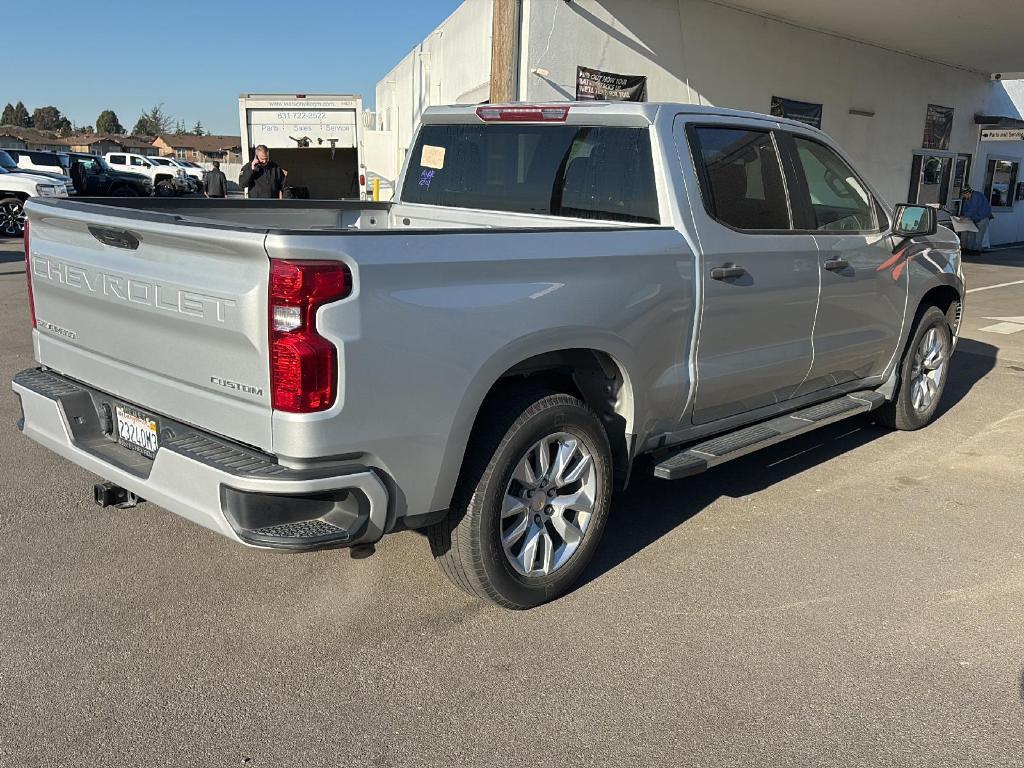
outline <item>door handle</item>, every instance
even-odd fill
[[[710,273],[711,278],[717,280],[727,280],[742,277],[747,271],[741,267],[733,265],[727,265],[725,266],[713,268]]]
[[[844,259],[830,259],[825,261],[823,265],[826,270],[833,271],[842,271],[850,267],[850,265],[848,261]]]

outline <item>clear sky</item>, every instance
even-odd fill
[[[112,108],[129,131],[142,110],[162,101],[167,112],[191,128],[197,119],[212,133],[238,134],[237,96],[242,92],[353,93],[362,95],[367,108],[373,105],[375,83],[460,4],[460,0],[309,0],[298,2],[199,0],[171,3],[142,0],[131,2],[50,0],[40,5],[30,2],[5,3],[2,25],[2,48],[9,76],[0,87],[0,106],[22,100],[30,112],[38,106],[55,105],[76,125],[92,125],[102,109]]]

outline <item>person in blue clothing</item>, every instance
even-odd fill
[[[966,251],[973,252],[982,252],[984,236],[989,224],[990,219],[993,218],[991,205],[984,195],[973,190],[969,187],[965,187],[963,194],[963,200],[960,212],[961,216],[971,219],[977,227],[978,232],[965,232],[963,244]]]

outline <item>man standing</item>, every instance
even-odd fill
[[[212,161],[213,169],[206,173],[203,180],[204,189],[204,193],[207,198],[225,198],[227,190],[225,174],[220,169],[220,165],[219,161]]]
[[[983,243],[985,234],[992,216],[991,206],[985,196],[973,190],[969,187],[965,187],[963,194],[963,201],[960,212],[961,216],[968,218],[976,225],[978,232],[964,232],[964,251],[980,253],[983,249]]]
[[[239,177],[239,184],[243,189],[247,189],[249,198],[260,199],[282,199],[284,187],[284,174],[280,166],[270,160],[269,149],[264,145],[260,145],[255,148],[255,156],[251,164],[244,166]]]

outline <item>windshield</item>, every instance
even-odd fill
[[[162,158],[151,157],[150,160],[152,162],[161,165],[170,165],[171,163],[170,161]]]
[[[13,170],[18,168],[17,164],[7,152],[0,150],[0,168],[8,170]]]
[[[82,155],[72,158],[73,165],[80,165],[87,174],[94,174],[103,171],[108,171],[109,167],[102,158],[89,155]]]

